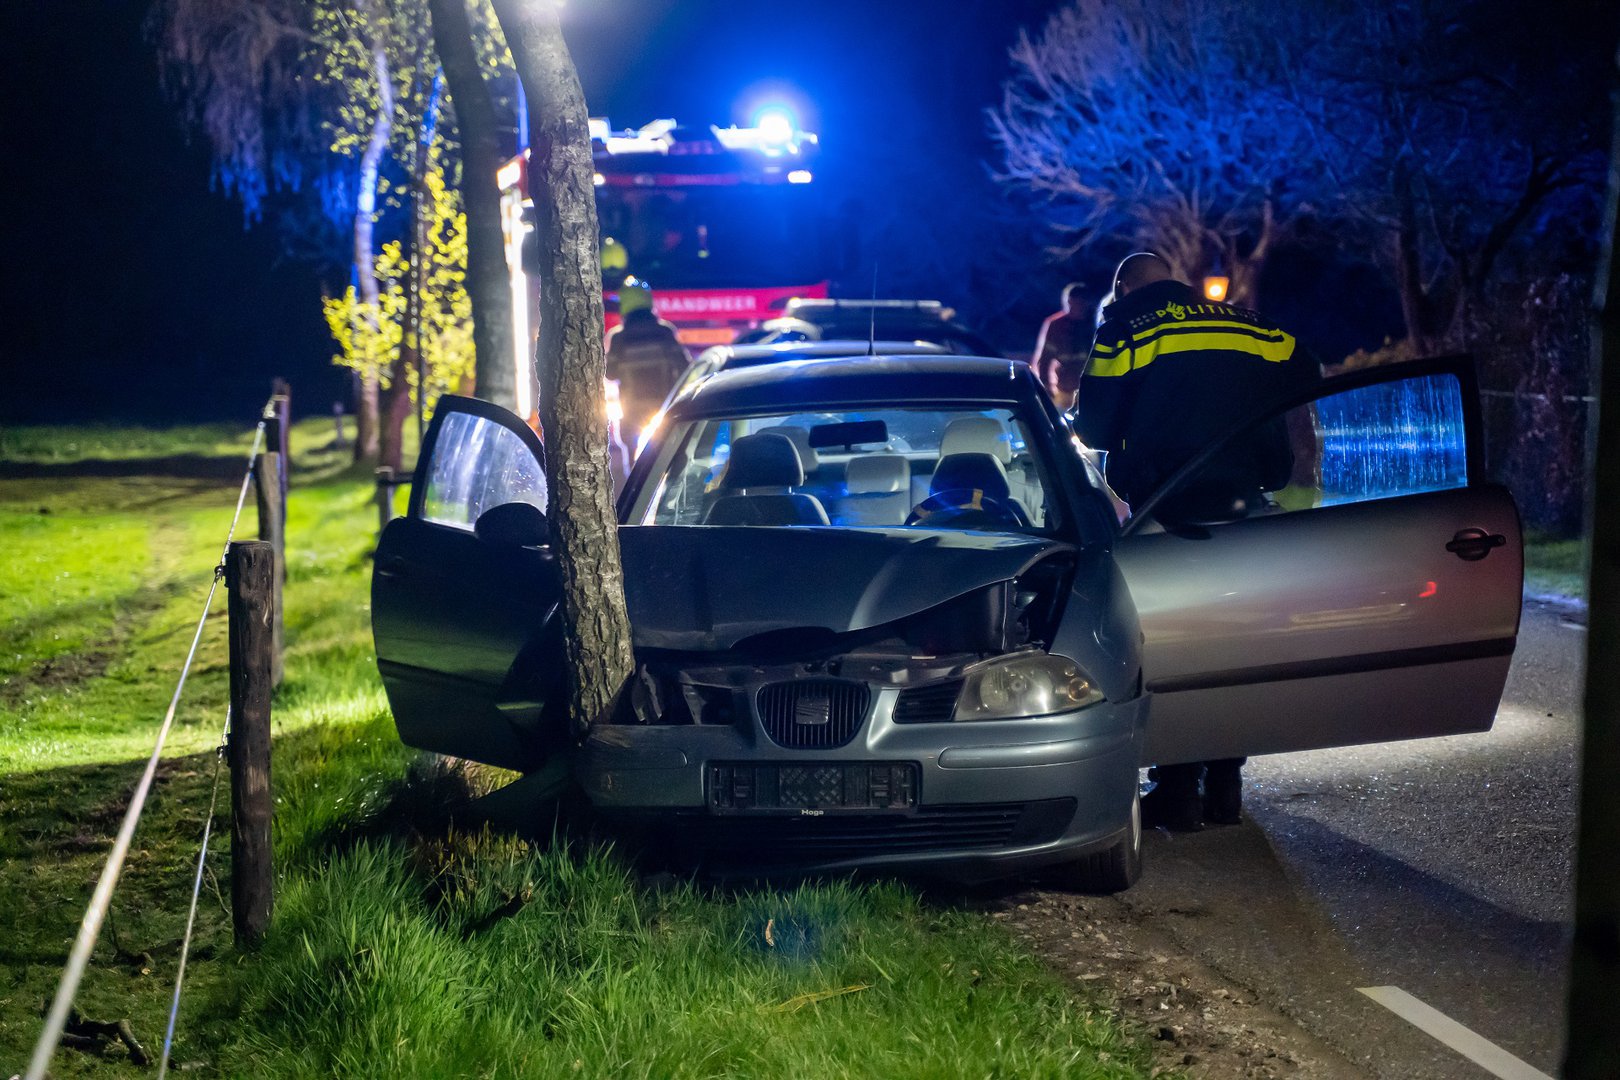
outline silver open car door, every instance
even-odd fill
[[[1187,510],[1185,496],[1218,467],[1225,439],[1201,454],[1141,507],[1122,532],[1115,553],[1141,616],[1144,688],[1151,694],[1144,763],[1175,763],[1487,730],[1494,719],[1516,640],[1522,599],[1522,542],[1517,511],[1507,490],[1484,481],[1477,388],[1467,357],[1388,366],[1337,377],[1269,413],[1269,422],[1286,421],[1296,455],[1291,484],[1255,504]]]

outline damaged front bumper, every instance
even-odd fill
[[[782,747],[767,734],[759,709],[751,705],[725,724],[599,725],[589,734],[574,765],[576,778],[599,813],[650,828],[673,850],[716,869],[841,871],[882,867],[933,873],[962,880],[985,880],[1057,864],[1109,847],[1125,834],[1138,777],[1141,724],[1140,700],[1100,704],[1067,713],[1021,720],[921,723],[896,721],[897,688],[877,689],[852,741],[823,749]]]

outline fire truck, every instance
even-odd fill
[[[830,280],[848,256],[839,239],[848,230],[834,228],[818,201],[814,173],[818,136],[798,129],[787,112],[766,112],[750,127],[686,126],[667,118],[633,129],[614,130],[607,119],[590,119],[604,273],[605,331],[618,323],[618,289],[631,275],[652,287],[654,312],[675,325],[679,339],[692,351],[733,341],[737,335],[780,316],[790,297],[828,297]],[[530,371],[539,300],[523,250],[533,227],[525,151],[499,170],[507,259],[512,281],[520,414],[531,412]]]

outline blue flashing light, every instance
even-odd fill
[[[762,142],[770,146],[785,147],[793,142],[798,127],[791,111],[780,105],[772,105],[756,111],[754,122],[759,131]]]

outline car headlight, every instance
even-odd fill
[[[967,673],[958,698],[954,718],[959,721],[1006,719],[1036,717],[1071,711],[1103,700],[1104,696],[1087,675],[1072,661],[1038,652],[993,661]]]

